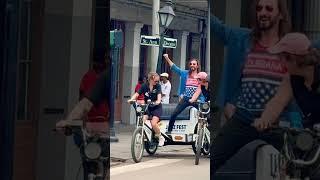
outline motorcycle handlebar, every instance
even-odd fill
[[[312,132],[311,130],[307,129],[300,129],[284,127],[275,127],[271,129],[270,130],[274,132],[278,132],[283,133],[284,139],[284,154],[288,160],[295,164],[300,165],[306,166],[314,164],[319,158],[320,154],[320,145],[318,145],[316,152],[311,160],[293,159],[294,158],[290,157],[288,148],[287,132],[291,131],[292,132],[297,133],[305,131]]]
[[[293,160],[291,159],[292,162],[298,165],[306,165],[306,166],[314,164],[318,159],[320,154],[320,146],[318,146],[317,150],[313,158],[312,159],[307,161],[299,159],[293,159]],[[287,150],[285,152],[286,157],[289,159],[290,159],[290,157]]]

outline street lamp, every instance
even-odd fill
[[[169,4],[165,6],[158,11],[159,16],[160,20],[160,26],[167,28],[169,26],[173,19],[175,15],[175,14],[172,7],[171,8],[172,3],[171,1],[167,1],[167,4]]]
[[[167,0],[166,3],[167,4],[158,11],[160,22],[160,27],[167,28],[168,28],[172,21],[175,16],[175,14],[172,7],[172,0]],[[162,58],[163,44],[165,31],[161,32],[160,33],[160,37],[159,50],[157,66],[157,73],[161,73],[161,64]]]

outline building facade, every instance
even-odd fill
[[[141,35],[155,36],[160,34],[153,34],[153,30],[154,22],[154,13],[157,17],[157,12],[154,7],[160,8],[165,5],[158,0],[110,0],[110,30],[121,29],[124,35],[124,47],[120,50],[119,63],[118,62],[119,75],[117,75],[117,82],[115,114],[115,120],[122,123],[129,124],[133,124],[135,115],[132,108],[126,102],[134,92],[134,88],[138,81],[138,77],[146,76],[151,71],[155,71],[154,68],[157,61],[159,48],[148,46],[140,45],[140,39]],[[209,71],[210,63],[208,46],[210,38],[208,38],[208,3],[204,1],[177,1],[173,6],[176,15],[166,32],[166,37],[177,39],[177,48],[164,48],[162,54],[167,53],[180,68],[187,68],[187,63],[190,58],[195,58],[200,59],[202,70]],[[179,83],[179,79],[177,75],[171,72],[164,60],[161,63],[161,72],[168,72],[172,84],[171,97],[171,103],[177,102],[177,91]],[[153,53],[155,48],[158,53]]]

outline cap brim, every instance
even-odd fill
[[[276,44],[276,45],[267,49],[268,52],[272,54],[278,54],[284,52],[284,49],[282,48],[283,47],[278,44]]]

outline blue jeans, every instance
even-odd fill
[[[191,98],[183,97],[178,104],[175,109],[173,113],[170,118],[168,129],[168,132],[171,132],[173,128],[176,118],[186,107],[191,106],[192,106],[196,107],[196,104],[192,103],[189,102],[189,99]]]
[[[280,151],[283,145],[283,136],[281,132],[276,132],[267,130],[262,132],[258,131],[252,126],[247,122],[251,122],[253,120],[247,119],[241,114],[237,110],[231,118],[218,132],[216,138],[212,142],[210,154],[211,154],[210,158],[211,158],[210,162],[211,164],[210,169],[211,175],[211,179],[215,179],[213,177],[218,169],[225,164],[225,162],[231,158],[235,154],[244,146],[250,142],[255,140],[260,139],[272,145]]]

